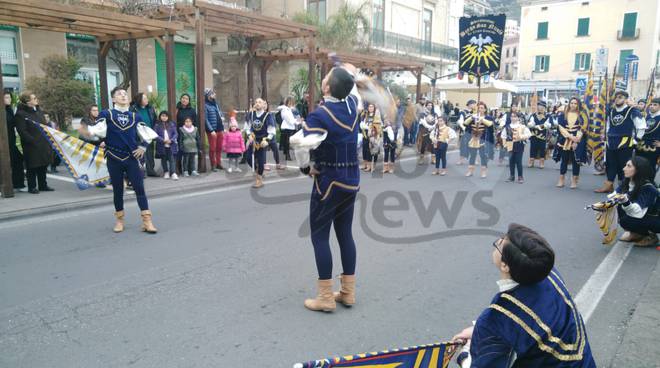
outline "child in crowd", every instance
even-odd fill
[[[199,140],[200,138],[198,128],[193,125],[192,117],[186,117],[184,121],[184,125],[179,128],[179,144],[182,155],[182,170],[184,177],[195,176],[199,175],[196,169],[197,163],[197,155],[200,150]]]
[[[230,126],[229,131],[225,133],[224,138],[223,146],[229,160],[229,168],[226,170],[230,173],[235,172],[242,172],[238,165],[238,161],[246,149],[242,133],[238,128],[238,123],[233,115],[230,119]]]
[[[176,165],[174,159],[178,151],[178,147],[177,140],[178,136],[177,132],[176,123],[170,120],[170,114],[166,111],[161,111],[159,115],[155,130],[158,135],[156,139],[156,153],[161,159],[161,163],[164,173],[163,178],[166,179],[172,178],[174,180],[178,180],[178,176],[175,172]]]
[[[429,134],[433,147],[435,155],[435,171],[431,174],[435,175],[439,175],[443,176],[447,174],[446,166],[447,162],[447,152],[450,141],[454,140],[458,138],[457,133],[451,128],[447,124],[446,118],[442,115],[441,115],[436,118],[436,122],[433,126]],[[441,165],[443,169],[439,169]]]
[[[368,136],[369,140],[369,150],[372,161],[370,165],[370,172],[373,172],[375,170],[375,166],[378,160],[378,155],[380,154],[383,144],[383,138],[381,124],[373,123],[369,128]]]

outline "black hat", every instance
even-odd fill
[[[476,104],[478,102],[475,100],[471,99],[467,101],[466,105]]]
[[[540,100],[537,102],[537,106],[547,107],[547,102],[544,100]]]
[[[650,103],[653,104],[660,104],[660,98],[653,98]]]
[[[640,99],[636,102],[639,103],[645,103],[646,105],[646,99],[642,99],[644,98]]]
[[[624,96],[625,99],[626,97],[626,100],[629,96],[628,92],[627,92],[623,90],[619,90],[614,93],[615,98],[619,96],[620,95]]]

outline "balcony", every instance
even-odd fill
[[[371,29],[371,47],[392,50],[398,54],[409,54],[434,57],[456,61],[458,60],[458,49],[450,46],[431,42],[416,38],[377,29]]]
[[[617,40],[622,41],[631,40],[635,40],[639,38],[640,32],[640,28],[636,28],[633,32],[628,31],[624,32],[623,30],[618,30],[617,33]]]

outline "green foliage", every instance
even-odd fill
[[[165,99],[164,95],[159,95],[159,94],[155,92],[156,93],[148,93],[147,95],[149,102],[150,105],[154,108],[157,113],[163,110],[167,110],[167,102]],[[174,112],[169,112],[172,113]]]
[[[306,24],[317,26],[319,34],[318,38],[320,46],[334,50],[341,50],[348,51],[364,47],[368,46],[361,36],[361,30],[370,30],[370,20],[365,14],[365,9],[369,4],[365,2],[359,6],[355,6],[348,3],[342,4],[336,13],[329,18],[325,24],[321,24],[315,15],[305,12],[296,13],[293,18],[294,21]]]
[[[182,94],[187,93],[190,95],[190,103],[191,107],[195,108],[196,95],[189,75],[182,72],[177,75],[176,80],[176,84],[177,96],[181,96]]]
[[[405,102],[405,100],[408,96],[409,93],[408,93],[407,89],[403,86],[394,82],[394,81],[390,79],[385,79],[384,82],[385,86],[389,89],[390,92],[394,97],[398,97],[400,100]]]
[[[74,59],[57,55],[53,55],[43,58],[40,65],[46,76],[29,78],[26,84],[26,88],[32,91],[39,99],[41,108],[51,116],[59,125],[63,131],[69,130],[72,116],[84,116],[89,105],[94,103],[94,88],[91,83],[75,79],[81,65]]]
[[[296,101],[299,101],[303,98],[304,94],[308,92],[308,84],[309,73],[307,68],[299,68],[293,75],[290,82],[291,88],[291,92]],[[320,77],[320,73],[316,73],[317,80],[316,81],[316,90],[320,91],[321,80]]]

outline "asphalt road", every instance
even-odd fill
[[[305,311],[302,301],[315,293],[316,272],[306,222],[311,179],[271,174],[260,192],[244,186],[179,194],[150,201],[159,234],[150,236],[139,232],[138,210],[133,202],[127,205],[127,230],[121,234],[112,234],[113,219],[111,206],[0,223],[0,367],[289,367],[299,361],[446,340],[474,320],[496,292],[498,273],[491,263],[492,241],[513,221],[533,227],[548,239],[557,253],[557,267],[575,296],[610,250],[600,244],[601,237],[591,213],[583,207],[601,198],[591,192],[603,180],[586,169],[579,190],[554,188],[558,172],[552,163],[543,170],[525,168],[526,184],[505,183],[505,168],[492,166],[488,179],[462,177],[465,167],[453,166],[456,155],[450,153],[450,176],[439,177],[407,160],[396,176],[364,175],[354,223],[354,234],[358,248],[358,304],[352,309],[339,308],[332,315]],[[660,254],[653,249],[633,249],[588,322],[588,334],[599,366],[609,366],[637,301]],[[340,274],[338,250],[335,245],[335,274]]]

